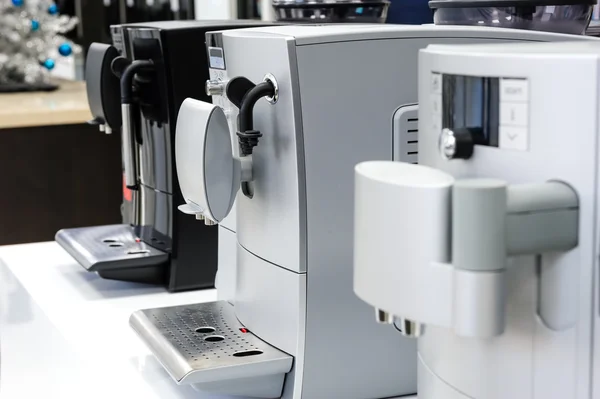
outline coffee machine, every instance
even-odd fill
[[[490,28],[372,25],[273,26],[222,32],[208,44],[211,64],[222,72],[221,89],[226,95],[227,107],[186,98],[178,116],[176,142],[177,172],[188,212],[220,224],[237,204],[237,268],[231,281],[234,300],[136,311],[129,320],[132,327],[178,384],[189,384],[203,392],[267,398],[381,398],[416,393],[416,342],[400,337],[392,327],[372,323],[372,309],[354,295],[352,284],[353,168],[356,163],[371,159],[416,161],[418,149],[417,51],[431,43],[476,43],[568,40],[570,35]]]
[[[385,314],[404,334],[419,338],[419,399],[562,399],[589,399],[598,397],[598,318],[598,168],[600,43],[580,42],[565,43],[455,46],[431,46],[421,51],[419,62],[420,143],[418,165],[373,161],[356,165],[354,288],[358,296]]]
[[[55,240],[86,269],[105,278],[164,285],[170,291],[177,291],[213,287],[217,265],[217,229],[196,221],[177,210],[178,206],[184,203],[176,173],[174,144],[177,113],[184,99],[189,97],[207,101],[211,100],[205,92],[205,83],[209,76],[207,55],[202,51],[190,51],[190,43],[196,43],[200,48],[204,48],[205,34],[208,30],[227,29],[266,24],[259,21],[169,21],[119,25],[111,27],[113,45],[94,43],[89,49],[86,66],[86,80],[88,97],[94,120],[102,132],[111,133],[122,128],[123,182],[123,224],[59,230]]]

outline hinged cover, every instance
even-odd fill
[[[226,116],[221,108],[212,104],[188,98],[183,102],[178,115],[175,145],[177,172],[182,193],[186,202],[202,212],[204,216],[218,223],[222,221],[232,208],[236,193],[240,185],[240,176],[239,163],[234,157],[232,151],[232,143]]]

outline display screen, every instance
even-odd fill
[[[222,54],[223,54],[222,50],[223,49],[211,47],[213,48],[209,48],[209,53],[211,57],[215,57],[222,58]]]
[[[498,147],[499,141],[499,121],[500,83],[499,78],[465,76],[444,74],[442,84],[442,127],[454,130],[465,128],[477,134],[477,144]]]
[[[218,47],[209,47],[208,49],[210,68],[219,69],[225,69],[225,62],[222,49]]]

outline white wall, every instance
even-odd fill
[[[237,3],[235,0],[195,0],[195,16],[197,20],[206,19],[235,19],[237,15],[237,11],[236,7]]]
[[[260,0],[261,19],[264,21],[271,21],[275,20],[275,14],[273,8],[271,4],[271,0]]]

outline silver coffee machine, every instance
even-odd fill
[[[590,399],[598,397],[599,370],[598,363],[599,324],[598,289],[598,169],[600,41],[503,45],[431,46],[420,52],[419,65],[420,140],[419,165],[376,161],[356,165],[355,214],[355,290],[358,295],[402,328],[404,334],[419,338],[419,399]]]
[[[338,398],[355,399],[382,398],[416,393],[417,343],[401,336],[392,326],[372,323],[373,310],[353,293],[353,167],[359,162],[372,159],[418,162],[417,54],[430,43],[484,43],[518,41],[565,41],[569,35],[492,28],[372,25],[332,25],[328,26],[287,26],[237,30],[218,33],[218,39],[209,41],[210,64],[221,68],[221,106],[190,99],[183,102],[177,121],[176,152],[178,176],[188,212],[220,224],[237,204],[237,265],[229,282],[233,298],[227,301],[142,310],[131,315],[130,324],[178,384],[190,384],[201,391],[265,398]]]

